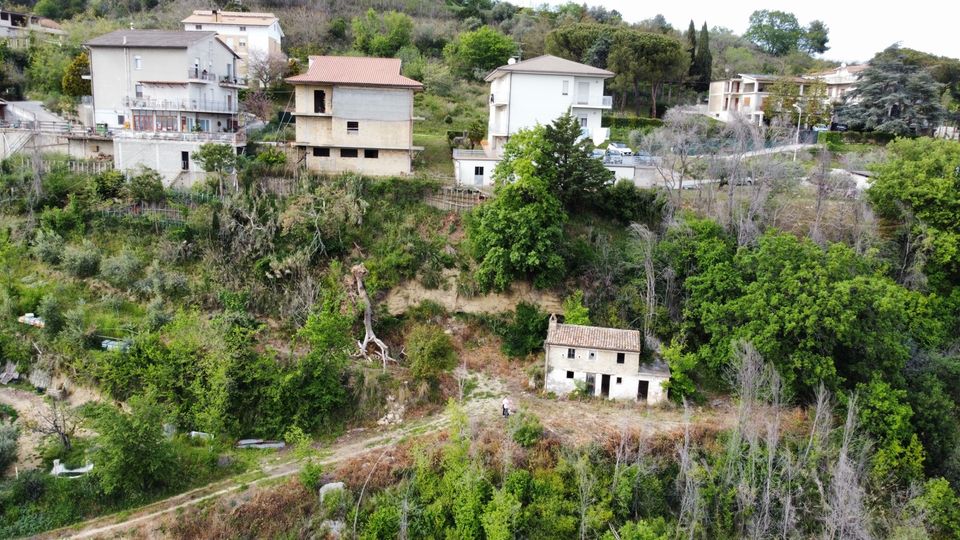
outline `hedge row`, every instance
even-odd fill
[[[663,123],[661,119],[652,118],[629,116],[604,116],[602,119],[602,127],[637,129],[662,127]]]

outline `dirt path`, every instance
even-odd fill
[[[471,420],[495,418],[500,414],[500,404],[503,396],[509,394],[517,407],[535,412],[547,429],[575,443],[592,439],[605,432],[625,428],[635,428],[648,433],[679,428],[683,425],[681,412],[670,408],[651,408],[630,404],[591,401],[587,403],[543,398],[497,379],[474,373],[478,384],[466,401],[464,407]],[[264,460],[258,470],[246,473],[162,500],[138,509],[93,519],[70,527],[45,533],[38,538],[87,538],[164,537],[158,526],[166,519],[188,507],[199,505],[259,484],[272,482],[298,473],[303,463],[288,454],[278,454]],[[349,432],[332,444],[321,448],[320,460],[325,470],[331,470],[336,463],[361,456],[395,444],[405,437],[420,436],[442,430],[448,423],[447,414],[441,413],[403,424],[396,428],[359,429]],[[695,412],[693,421],[729,421],[727,410],[722,409]]]

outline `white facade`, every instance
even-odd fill
[[[624,348],[606,348],[610,345],[598,340],[594,343],[559,343],[563,338],[556,338],[558,330],[568,330],[577,326],[558,324],[551,316],[551,326],[545,346],[545,389],[563,396],[576,390],[578,382],[582,384],[589,395],[618,400],[633,400],[653,405],[666,401],[667,393],[663,385],[669,378],[669,370],[661,363],[641,364],[640,351],[635,346]],[[593,331],[612,332],[636,332],[592,327],[578,327],[588,335]],[[639,333],[635,340],[639,345]]]
[[[454,171],[456,183],[463,186],[470,186],[479,188],[493,185],[493,171],[500,160],[496,157],[488,156],[484,150],[464,150],[457,149],[453,150],[454,158]]]
[[[239,147],[246,143],[238,124],[238,84],[234,81],[237,55],[211,32],[202,35],[184,32],[118,31],[87,42],[90,53],[93,114],[96,123],[105,126],[114,136],[114,156],[117,170],[132,170],[147,167],[157,170],[169,185],[185,178],[194,178],[201,169],[193,162],[192,155],[202,143],[213,142]]]
[[[489,100],[488,143],[491,149],[498,152],[509,137],[521,130],[548,124],[568,111],[579,120],[586,136],[598,146],[608,138],[610,130],[601,127],[602,111],[612,109],[612,97],[604,95],[604,78],[565,74],[523,73],[509,72],[492,80]]]
[[[248,78],[248,61],[253,58],[265,59],[270,55],[282,54],[282,40],[284,36],[278,18],[271,13],[226,12],[215,10],[210,11],[198,10],[182,21],[184,31],[213,31],[239,55],[237,76],[241,78]]]

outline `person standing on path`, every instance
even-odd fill
[[[502,414],[505,418],[509,416],[511,412],[512,408],[512,403],[509,396],[505,396],[502,402]]]

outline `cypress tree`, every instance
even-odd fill
[[[696,90],[701,92],[708,91],[712,76],[712,56],[709,46],[709,35],[706,22],[704,22],[701,30],[697,47],[696,56],[693,63],[696,67],[697,81]]]
[[[690,61],[689,74],[692,80],[696,81],[699,77],[699,74],[697,70],[696,58],[697,54],[697,35],[693,19],[690,21],[689,27],[686,33],[686,39],[688,43],[688,50],[690,57]]]

